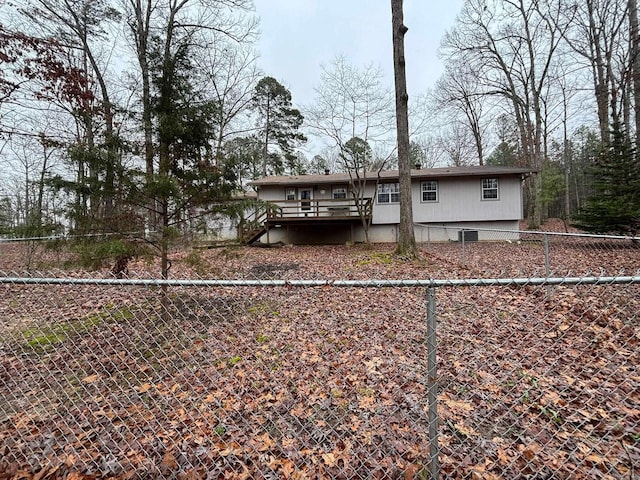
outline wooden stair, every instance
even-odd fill
[[[266,226],[262,225],[255,228],[242,229],[241,242],[244,244],[249,245],[253,243],[259,239],[267,231]]]

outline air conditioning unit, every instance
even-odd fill
[[[464,230],[458,232],[458,241],[461,242],[464,240],[466,242],[477,242],[478,240],[478,231],[474,230]]]

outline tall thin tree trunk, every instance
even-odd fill
[[[609,137],[609,112],[608,108],[609,86],[608,78],[606,74],[605,62],[600,39],[601,34],[595,20],[594,0],[586,0],[587,7],[589,18],[589,29],[592,40],[591,44],[592,52],[592,71],[600,132],[601,141],[607,144]]]
[[[393,49],[396,99],[396,115],[398,154],[400,201],[400,219],[398,245],[395,253],[403,257],[412,258],[417,257],[417,249],[414,232],[412,208],[411,171],[409,152],[408,98],[406,83],[406,78],[404,48],[404,36],[408,30],[403,21],[403,0],[391,0]]]
[[[563,164],[565,181],[564,198],[564,219],[566,225],[566,220],[571,217],[570,179],[570,172],[572,172],[570,165],[571,156],[569,150],[568,123],[568,103],[565,89],[563,85],[562,93],[563,91]]]
[[[635,122],[635,131],[636,159],[640,163],[640,35],[638,23],[637,0],[628,0],[629,15],[630,37],[631,53],[630,51],[631,61],[631,66],[633,89],[633,98]]]
[[[80,38],[84,52],[85,61],[88,61],[98,84],[102,97],[102,112],[104,116],[105,126],[105,142],[107,157],[104,167],[105,169],[104,186],[102,194],[103,210],[102,214],[104,219],[112,215],[113,210],[115,171],[115,165],[117,157],[117,150],[113,119],[113,106],[111,102],[108,88],[103,74],[97,61],[92,52],[89,42],[86,30],[83,30]]]
[[[144,136],[145,178],[148,186],[152,184],[154,172],[154,155],[153,132],[151,97],[151,84],[149,60],[149,40],[152,5],[151,0],[146,0],[143,6],[143,0],[129,0],[135,16],[135,21],[130,24],[136,46],[136,51],[142,82],[142,120]],[[161,227],[157,224],[159,208],[155,198],[150,195],[147,202],[147,226],[157,230]]]
[[[265,135],[263,147],[262,172],[262,176],[265,177],[267,176],[268,154],[268,150],[270,127],[270,104],[269,106],[270,99],[267,99],[266,118],[265,131]]]
[[[45,180],[48,167],[48,160],[50,155],[47,152],[47,148],[43,143],[43,162],[39,177],[37,194],[36,217],[35,216],[36,226],[40,229],[43,223],[42,214],[43,211]]]

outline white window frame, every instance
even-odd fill
[[[332,189],[332,199],[339,200],[346,200],[348,195],[348,188],[345,186],[334,186]]]
[[[392,204],[399,203],[400,199],[399,188],[399,183],[380,183],[378,185],[376,199],[378,204]]]
[[[492,201],[499,200],[499,182],[497,177],[493,177],[491,178],[483,178],[481,181],[481,196],[482,200]]]
[[[297,198],[297,189],[295,188],[286,188],[285,191],[285,200],[290,201],[295,201]]]
[[[424,203],[434,203],[439,201],[438,184],[438,180],[427,180],[421,182],[421,201]],[[427,194],[433,194],[435,198],[429,199],[430,198],[425,198]],[[427,188],[431,186],[433,188]]]

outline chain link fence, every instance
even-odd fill
[[[497,478],[634,478],[640,456],[639,277],[419,281],[367,281],[273,280],[267,279],[172,281],[40,277],[0,278],[0,362],[0,478]],[[552,301],[545,294],[550,282],[554,289]]]
[[[430,278],[520,278],[543,277],[613,276],[634,275],[640,273],[640,237],[583,234],[560,231],[505,230],[416,224],[416,239],[427,256],[437,263],[438,269],[429,271]],[[91,262],[91,251],[81,251],[76,243],[80,238],[55,237],[0,239],[0,269],[9,272],[49,272],[62,266],[64,269],[84,267]],[[243,278],[271,278],[284,275],[285,279],[298,274],[298,261],[292,257],[288,268],[282,269],[283,262],[268,261],[266,266],[250,265],[254,270],[246,271],[246,265],[236,264],[234,270],[242,272]],[[201,276],[218,278],[233,275],[228,271],[219,271],[199,264],[200,257],[197,253],[178,258],[176,263],[188,264],[190,270],[186,275],[196,274]],[[351,279],[354,273],[361,279],[382,278],[380,268],[358,268],[358,272],[346,272]],[[130,272],[135,276],[156,277],[160,274],[145,264]],[[316,279],[332,279],[340,277],[329,271],[319,274],[307,271]],[[381,259],[365,255],[359,260],[377,267]],[[236,254],[232,246],[221,251],[228,254],[223,263],[228,264]],[[396,278],[398,273],[385,271],[391,278]],[[111,238],[107,235],[98,238],[105,240]],[[557,229],[568,227],[558,223]],[[377,245],[384,250],[385,245]]]
[[[520,231],[476,228],[430,226],[420,225],[417,240],[421,242],[427,252],[457,261],[472,271],[473,275],[483,277],[487,271],[495,272],[504,277],[528,277],[614,275],[629,275],[638,271],[639,265],[627,262],[630,253],[631,257],[635,257],[640,249],[640,238],[608,235],[594,235],[553,231],[549,232],[524,230]],[[495,253],[497,249],[500,253],[500,262],[495,265]]]
[[[310,478],[635,479],[640,463],[640,250],[632,240],[549,235],[547,263],[545,241],[529,240],[521,231],[517,240],[424,243],[422,259],[411,263],[395,261],[390,247],[337,247],[229,248],[172,252],[172,276],[186,280],[159,281],[151,263],[131,262],[128,279],[111,279],[108,268],[90,272],[78,271],[68,250],[0,244],[0,479],[159,478],[200,478],[295,479]],[[38,272],[25,273],[24,256]]]

